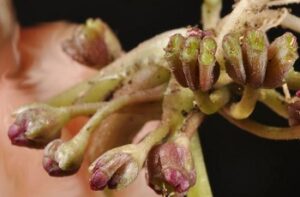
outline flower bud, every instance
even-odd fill
[[[111,189],[119,188],[123,188],[129,185],[137,176],[140,170],[141,165],[136,156],[138,149],[135,145],[125,145],[127,146],[120,147],[109,151],[105,153],[101,156],[90,166],[89,170],[92,175],[90,179],[90,186],[92,190],[103,190],[107,186]]]
[[[187,87],[187,82],[186,82],[182,66],[182,63],[179,57],[180,52],[184,46],[185,38],[180,34],[176,34],[172,36],[171,36],[168,44],[166,48],[165,49],[165,57],[169,64],[171,70],[179,84],[184,87]]]
[[[200,37],[196,36],[188,36],[185,41],[184,47],[181,51],[180,55],[180,59],[182,62],[183,70],[184,74],[188,87],[192,89],[192,90],[196,90],[199,89],[199,75],[198,77],[199,68],[197,58],[198,58],[200,42]]]
[[[205,92],[211,89],[218,78],[219,76],[219,67],[220,66],[216,65],[216,60],[215,55],[217,47],[216,41],[214,40],[212,36],[207,36],[205,37],[204,37],[200,45],[200,53],[198,59],[199,65],[199,69],[200,89]]]
[[[242,35],[238,33],[232,33],[228,34],[224,37],[222,45],[226,62],[226,71],[231,78],[236,82],[240,84],[245,84],[246,82],[246,74],[243,62],[242,50],[240,44],[240,39]]]
[[[267,63],[267,53],[268,41],[264,32],[257,30],[248,30],[245,34],[242,42],[242,46],[243,56],[246,74],[246,78],[247,84],[248,84],[254,88],[258,88],[262,86],[264,81],[266,71]]]
[[[294,102],[289,104],[288,107],[288,115],[289,125],[292,126],[296,126],[300,124],[300,100],[298,100]]]
[[[69,119],[69,115],[67,111],[63,109],[52,107],[45,104],[32,104],[34,105],[26,106],[21,108],[13,114],[17,117],[16,118],[15,122],[9,127],[8,131],[8,135],[13,145],[24,146],[35,148],[40,148],[44,147],[47,143],[60,136],[61,129],[64,125]]]
[[[292,68],[295,62],[298,57],[297,48],[298,48],[297,41],[296,37],[291,33],[286,33],[274,40],[271,44],[268,50],[268,58],[269,62],[267,68],[266,75],[264,83],[264,86],[268,88],[274,88],[278,87],[282,85],[287,74]]]
[[[147,166],[147,172],[146,177],[148,181],[149,186],[159,194],[163,194],[165,192],[170,193],[174,192],[179,193],[184,193],[188,191],[188,189],[194,185],[196,180],[196,173],[193,162],[192,155],[189,149],[189,139],[185,136],[181,135],[174,140],[161,144],[154,146],[149,153],[146,164]]]
[[[93,67],[98,67],[100,68],[110,62],[109,52],[106,44],[104,38],[104,33],[106,28],[103,22],[99,19],[94,20],[92,19],[88,19],[85,25],[81,26],[75,30],[73,35],[71,39],[65,41],[62,45],[64,52],[68,54],[71,58],[80,63]]]
[[[188,87],[194,91],[201,89],[202,91],[206,91],[210,90],[215,82],[216,82],[219,75],[219,67],[215,65],[216,61],[215,62],[216,43],[213,37],[212,32],[206,31],[202,31],[199,29],[194,27],[187,31],[187,37],[183,37],[182,35],[178,34],[171,36],[167,48],[165,49],[166,53],[165,58],[166,58],[175,77],[179,84],[184,87]],[[200,43],[205,42],[202,44]]]
[[[74,167],[74,165],[71,167],[67,169],[62,169],[62,167],[60,165],[60,160],[57,156],[59,149],[62,146],[63,142],[63,141],[59,139],[53,141],[47,145],[44,151],[43,164],[44,169],[45,169],[50,176],[60,177],[61,176],[66,176],[74,174],[77,172],[80,166],[80,164],[78,167],[78,165]]]

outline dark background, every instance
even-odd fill
[[[272,196],[289,197],[300,196],[300,141],[273,141],[261,139],[242,131],[231,125],[218,115],[215,115],[208,118],[201,128],[200,134],[209,176],[214,196],[219,197],[249,197]],[[189,25],[195,25],[199,23],[200,0],[183,0],[179,1],[169,0],[111,0],[107,1],[99,0],[62,0],[58,1],[54,0],[14,0],[19,20],[23,26],[28,26],[44,22],[59,20],[65,20],[77,22],[82,22],[89,17],[99,17],[108,23],[117,34],[126,50],[131,49],[140,42],[157,34],[168,29]],[[278,126],[286,123],[261,104],[258,104],[258,109],[253,116],[258,121]],[[233,1],[225,0],[223,14],[229,11]],[[273,30],[270,34],[271,38],[281,34],[281,30]]]

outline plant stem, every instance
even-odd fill
[[[190,145],[195,165],[195,166],[197,177],[195,185],[189,190],[188,195],[190,197],[211,197],[213,196],[210,185],[209,180],[206,169],[203,154],[199,137],[197,132],[195,132],[191,140],[191,141]]]
[[[259,93],[258,100],[263,103],[271,109],[280,116],[284,118],[288,118],[287,104],[284,97],[279,93],[275,90],[271,89],[260,89]]]
[[[287,76],[286,78],[286,82],[287,82],[289,88],[293,90],[299,90],[300,88],[300,73],[296,71],[292,70],[294,71],[290,71]]]
[[[163,58],[165,53],[163,49],[166,46],[170,36],[176,33],[185,33],[187,28],[182,28],[165,32],[141,44],[136,48],[116,60],[100,70],[98,74],[90,79],[78,84],[61,94],[50,99],[47,103],[53,106],[62,106],[71,105],[77,102],[95,102],[103,100],[107,96],[113,91],[120,85],[124,78],[128,78],[128,76],[140,68],[146,68],[150,66],[164,66],[168,63]],[[83,100],[82,95],[86,96]],[[90,87],[94,87],[93,91]],[[97,86],[93,85],[97,84]]]
[[[221,88],[216,90],[212,93],[210,95],[207,93],[200,90],[194,91],[194,94],[195,100],[201,112],[208,115],[216,112],[221,108],[228,102],[230,98],[230,94],[228,89],[227,87],[223,87]]]
[[[233,118],[238,119],[244,119],[250,116],[253,111],[255,107],[258,96],[258,90],[246,85],[241,99],[238,103],[234,103],[229,107],[228,112]]]
[[[259,137],[274,140],[291,140],[300,139],[300,126],[288,127],[275,127],[262,124],[249,119],[239,120],[237,120],[233,118],[228,114],[224,111],[220,111],[219,113],[226,119],[231,123],[239,128]]]
[[[59,154],[58,154],[61,161],[60,164],[60,168],[64,170],[69,168],[72,163],[81,163],[83,156],[88,144],[89,139],[93,132],[106,117],[116,111],[124,107],[132,104],[145,102],[156,101],[162,99],[164,90],[165,90],[165,86],[163,85],[152,89],[137,92],[119,97],[113,100],[108,102],[100,108],[84,126],[79,133],[75,135],[72,139],[65,143],[60,146]]]

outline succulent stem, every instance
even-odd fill
[[[299,90],[300,88],[300,73],[296,71],[293,70],[291,71],[287,74],[286,81],[288,85],[289,88],[293,90]]]
[[[195,132],[191,140],[190,146],[194,161],[195,165],[196,173],[197,174],[196,181],[195,185],[189,190],[188,195],[190,197],[211,197],[213,196],[210,185],[209,180],[206,169],[201,145],[199,137],[197,132]]]
[[[271,89],[260,89],[259,91],[258,100],[263,103],[271,109],[280,116],[284,118],[288,118],[287,103],[284,97],[279,93],[275,90]]]
[[[258,96],[258,89],[253,88],[248,85],[246,85],[241,99],[238,103],[234,103],[228,108],[228,112],[233,118],[238,119],[244,119],[250,116],[253,111],[255,107]]]
[[[268,139],[273,140],[291,140],[300,139],[300,126],[288,127],[275,127],[262,124],[254,121],[250,119],[238,120],[235,119],[231,117],[228,113],[224,111],[222,111],[218,112],[226,119],[231,123],[239,128],[259,137]]]
[[[71,167],[69,166],[74,164],[79,166],[83,158],[84,153],[86,149],[91,135],[99,125],[102,121],[104,119],[109,115],[125,106],[136,103],[155,101],[161,99],[163,94],[165,87],[164,85],[148,90],[137,92],[119,97],[103,105],[84,126],[77,135],[67,142],[62,144],[57,151],[56,157],[59,162],[59,166],[62,170],[66,170]]]
[[[200,91],[202,90],[194,91],[195,102],[196,100],[197,105],[202,113],[207,114],[207,115],[212,114],[216,112],[221,108],[228,102],[230,98],[230,94],[228,88],[224,86],[224,87],[221,88],[214,91],[210,94]]]

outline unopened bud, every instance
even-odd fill
[[[262,86],[264,81],[266,71],[267,63],[268,41],[264,32],[257,30],[248,30],[245,34],[242,43],[242,49],[244,58],[244,62],[246,74],[246,78],[247,84],[248,84],[254,88],[258,88]]]
[[[59,164],[59,160],[57,158],[57,152],[60,147],[63,143],[63,141],[59,139],[57,139],[48,144],[44,151],[43,164],[44,169],[47,171],[50,176],[60,177],[61,176],[66,176],[74,174],[78,171],[79,167],[78,168],[62,169]]]
[[[222,45],[226,62],[226,71],[231,78],[236,82],[240,84],[245,84],[246,82],[246,74],[243,61],[242,48],[241,50],[240,42],[241,34],[237,33],[232,33],[228,34],[224,37]]]
[[[205,92],[211,89],[218,78],[219,76],[219,67],[220,66],[216,65],[216,60],[215,55],[217,47],[216,41],[214,40],[212,36],[208,36],[204,37],[200,45],[200,53],[198,58],[199,64],[199,76],[200,82],[199,80],[200,85],[200,89]]]
[[[81,26],[75,30],[72,38],[64,42],[62,46],[63,50],[73,59],[78,62],[92,67],[98,67],[100,68],[108,63],[110,60],[109,52],[106,44],[104,38],[104,33],[106,28],[103,22],[99,19],[88,19],[85,25]]]
[[[294,64],[298,57],[298,53],[297,52],[298,46],[296,37],[291,33],[286,33],[274,40],[271,44],[268,50],[268,58],[269,62],[267,68],[266,75],[264,83],[264,86],[268,88],[275,88],[280,86],[284,83],[284,79],[289,71],[291,70]]]
[[[123,188],[129,185],[137,176],[140,170],[141,165],[136,156],[137,152],[140,151],[135,145],[125,145],[127,146],[120,147],[109,151],[105,153],[101,156],[90,166],[89,170],[92,175],[90,179],[90,186],[92,190],[103,190],[106,186],[111,189],[119,188]]]
[[[172,36],[171,36],[168,44],[166,48],[165,49],[165,57],[169,64],[171,70],[179,84],[184,87],[187,87],[187,82],[186,82],[182,66],[182,63],[180,59],[179,60],[180,52],[184,46],[185,38],[180,34],[176,34]]]
[[[188,189],[194,185],[196,180],[196,174],[192,157],[192,155],[189,149],[189,140],[184,136],[180,136],[174,140],[166,143],[157,145],[149,152],[146,165],[147,165],[147,172],[146,177],[148,181],[149,186],[155,191],[159,194],[163,194],[165,192],[170,193],[174,192],[179,193],[184,193],[188,191]]]
[[[196,36],[191,36],[187,37],[183,48],[180,54],[180,59],[182,62],[183,70],[188,87],[192,89],[192,90],[196,90],[199,89],[199,78],[198,74],[199,70],[198,61],[198,57],[200,45],[200,37]]]
[[[16,118],[15,122],[11,125],[8,131],[8,135],[13,145],[24,146],[35,148],[41,148],[54,139],[60,137],[60,132],[65,123],[69,120],[69,113],[64,109],[57,108],[44,104],[32,104],[34,105],[26,106],[21,108],[13,114],[17,117]]]

